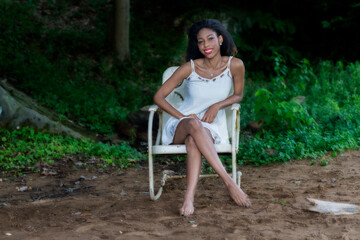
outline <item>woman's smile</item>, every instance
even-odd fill
[[[213,50],[212,48],[206,48],[208,49],[204,49],[204,52],[207,54],[211,54]]]

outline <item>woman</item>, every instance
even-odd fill
[[[210,165],[223,181],[227,188],[232,199],[240,206],[250,207],[250,202],[247,195],[241,190],[227,173],[220,160],[213,143],[228,143],[228,136],[226,124],[225,108],[242,100],[243,94],[245,69],[243,63],[240,59],[232,57],[236,52],[236,47],[231,36],[218,20],[206,19],[193,24],[188,31],[188,42],[186,63],[179,67],[174,73],[161,87],[154,96],[154,102],[162,109],[172,116],[165,124],[162,140],[163,144],[185,144],[188,156],[187,163],[187,188],[180,212],[181,216],[189,216],[195,211],[193,206],[195,191],[201,168],[201,156],[203,155]],[[185,79],[187,88],[187,96],[182,105],[178,110],[172,107],[165,99],[177,85]],[[234,90],[233,94],[229,96],[232,86]]]

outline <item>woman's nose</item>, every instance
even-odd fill
[[[204,41],[204,46],[206,49],[208,45],[208,41]]]

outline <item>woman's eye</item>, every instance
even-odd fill
[[[215,37],[210,37],[209,40],[213,40],[214,38]]]
[[[202,44],[204,42],[202,41],[198,41],[198,44]]]

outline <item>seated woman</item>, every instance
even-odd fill
[[[162,144],[186,144],[187,156],[187,188],[182,206],[179,211],[181,215],[188,216],[194,213],[194,195],[201,168],[201,156],[203,155],[208,162],[223,181],[228,190],[231,197],[238,206],[250,207],[249,198],[227,173],[218,156],[214,144],[229,142],[226,122],[225,107],[241,101],[243,96],[245,67],[240,59],[233,57],[237,50],[231,36],[218,20],[206,19],[193,24],[188,30],[188,42],[186,62],[176,70],[172,76],[164,83],[154,96],[154,102],[162,109],[172,116],[166,123],[163,129]],[[172,107],[165,99],[179,83],[186,79],[187,95],[182,105],[178,110]],[[232,86],[234,90],[233,94],[229,96]]]

